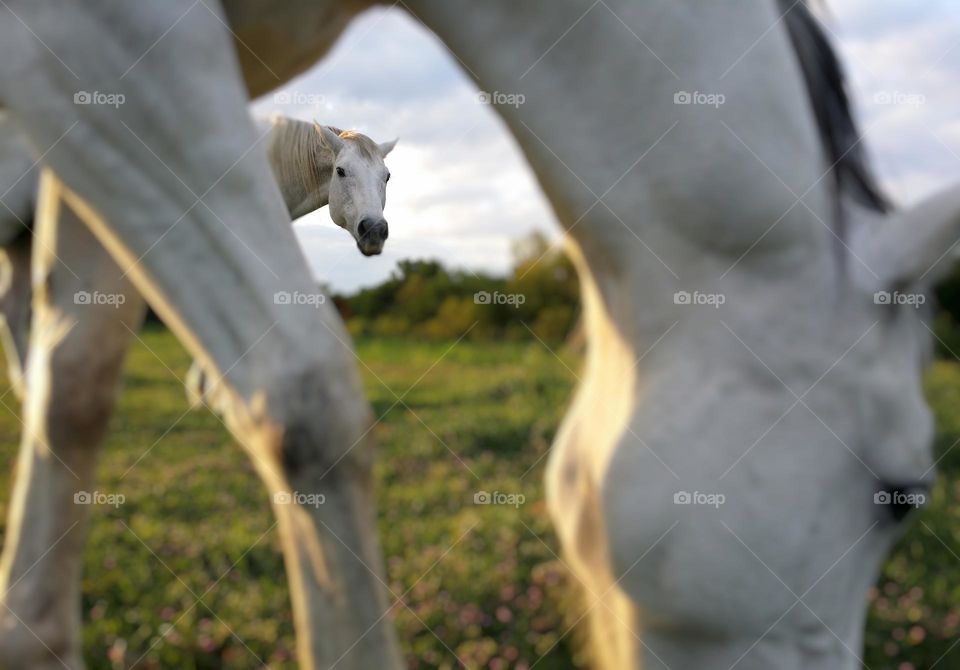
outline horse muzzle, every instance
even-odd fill
[[[357,227],[357,245],[362,254],[369,256],[377,255],[381,253],[384,244],[389,234],[387,221],[382,218],[378,219],[366,218],[361,220]]]

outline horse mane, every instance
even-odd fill
[[[862,136],[853,115],[842,65],[822,26],[810,9],[810,0],[776,0],[783,14],[789,36],[798,58],[821,139],[832,172],[838,199],[843,195],[848,195],[857,203],[875,212],[884,213],[891,211],[892,205],[877,181],[862,143]],[[838,205],[841,239],[845,220],[843,208]]]
[[[268,156],[280,183],[300,183],[306,193],[314,192],[329,182],[334,159],[333,153],[324,143],[318,131],[311,122],[302,121],[279,115],[270,118],[272,137],[268,151]],[[331,126],[326,126],[344,140],[351,142],[361,156],[370,159],[381,159],[378,145],[367,136],[353,130],[344,130]]]
[[[332,168],[334,158],[332,153],[323,143],[317,131],[312,124],[287,117],[277,115],[270,118],[272,135],[268,151],[268,156],[278,181],[282,184],[301,184],[305,193],[313,192],[329,181],[329,172]]]

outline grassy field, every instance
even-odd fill
[[[543,459],[575,382],[576,356],[561,352],[562,362],[539,343],[425,344],[395,341],[360,341],[367,393],[381,422],[378,427],[381,530],[391,588],[407,607],[398,607],[395,622],[411,668],[525,668],[552,670],[575,667],[575,644],[557,607],[570,593],[542,502]],[[188,412],[181,383],[190,360],[168,333],[153,328],[131,352],[124,396],[101,462],[98,491],[126,496],[120,507],[95,506],[83,586],[84,638],[87,662],[92,670],[131,669],[294,668],[292,627],[283,568],[267,497],[243,453],[232,443],[219,420],[207,412]],[[942,474],[932,503],[902,542],[873,594],[866,661],[872,670],[901,670],[960,667],[960,646],[951,648],[960,630],[960,450],[949,449],[960,437],[960,364],[941,362],[931,371],[927,388],[938,415]],[[13,465],[19,425],[11,394],[0,408],[0,466],[8,473]],[[527,501],[519,507],[472,504],[479,490],[522,494]],[[10,477],[0,477],[0,511],[5,513]]]

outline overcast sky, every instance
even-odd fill
[[[362,258],[349,235],[333,225],[325,209],[301,219],[295,228],[318,278],[343,291],[380,282],[403,258],[437,258],[450,266],[505,273],[511,264],[510,242],[538,228],[556,236],[554,217],[510,135],[491,108],[478,102],[477,90],[439,40],[399,9],[377,9],[357,18],[324,62],[276,92],[254,103],[256,114],[278,113],[364,132],[380,142],[400,136],[398,148],[386,159],[392,173],[385,213],[390,223],[390,238],[381,257]],[[831,0],[829,28],[839,43],[869,148],[886,187],[901,204],[908,204],[960,179],[960,0]]]

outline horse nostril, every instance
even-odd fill
[[[910,512],[923,506],[927,502],[931,485],[927,482],[916,482],[916,483],[896,485],[892,483],[885,485],[883,489],[875,493],[874,498],[875,504],[887,506],[890,514],[897,522],[902,521]]]
[[[386,240],[388,236],[388,228],[386,220],[382,219],[374,219],[369,217],[361,220],[357,227],[357,237],[368,242],[382,242]]]

